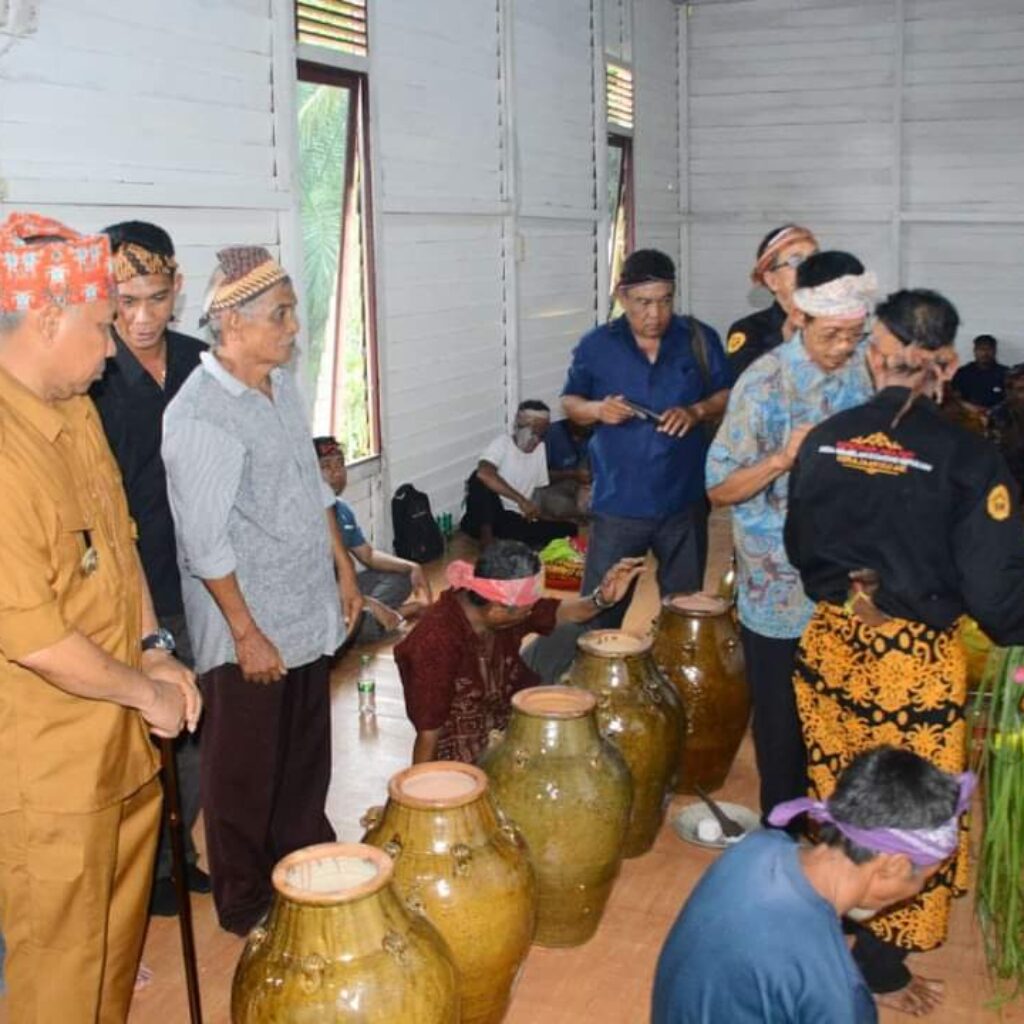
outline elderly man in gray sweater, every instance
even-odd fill
[[[362,601],[333,513],[333,496],[325,493],[296,384],[287,368],[298,329],[295,292],[286,273],[263,247],[234,247],[222,250],[203,306],[214,344],[166,410],[162,451],[177,539],[185,608],[207,714],[200,744],[200,787],[215,903],[221,926],[244,935],[266,912],[272,893],[270,874],[275,861],[299,847],[335,839],[324,810],[331,769],[329,660],[345,638],[346,622],[356,622]]]

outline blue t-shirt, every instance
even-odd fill
[[[718,335],[711,327],[701,324],[706,339],[709,379],[705,382],[692,348],[688,321],[675,315],[661,341],[657,359],[652,364],[636,343],[625,315],[586,334],[575,348],[562,394],[598,401],[617,393],[660,414],[671,407],[686,407],[730,385],[731,375]],[[692,503],[704,500],[704,462],[707,446],[703,429],[693,429],[680,439],[656,431],[656,424],[646,419],[634,418],[617,426],[596,423],[589,447],[594,482],[592,511],[599,514],[649,519],[661,518],[681,512]]]
[[[335,500],[334,510],[338,526],[347,549],[351,550],[366,543],[366,539],[358,524],[354,513],[350,506],[339,498]]]
[[[724,852],[700,880],[672,928],[660,955],[654,985],[651,1024],[877,1024],[876,1005],[848,950],[835,909],[811,887],[798,861],[798,845],[784,832],[767,830],[752,834]]]
[[[588,453],[589,437],[581,439],[574,437],[569,428],[571,421],[564,419],[552,423],[545,435],[544,440],[546,448],[548,470],[566,470],[579,468],[585,464]]]

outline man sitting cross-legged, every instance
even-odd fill
[[[357,573],[356,580],[365,601],[362,615],[351,631],[352,641],[357,644],[373,643],[396,631],[408,620],[416,617],[432,602],[431,588],[421,566],[415,562],[382,552],[370,545],[358,524],[353,510],[341,497],[347,484],[347,470],[344,451],[334,437],[325,435],[313,438],[323,479],[335,495],[334,512],[346,549],[365,569]]]

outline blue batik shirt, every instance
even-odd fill
[[[783,449],[791,431],[798,426],[818,424],[834,414],[864,403],[873,393],[862,347],[837,371],[828,374],[809,358],[798,331],[791,340],[756,360],[739,378],[731,393],[725,417],[707,456],[706,475],[708,489],[719,485],[736,470],[752,466]],[[789,473],[783,474],[750,499],[732,507],[733,535],[737,558],[738,609],[740,621],[752,631],[770,638],[793,638],[801,636],[814,608],[804,593],[798,571],[787,560],[782,533],[786,517]]]

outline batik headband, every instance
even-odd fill
[[[787,225],[779,230],[768,242],[762,252],[758,257],[754,268],[751,273],[751,281],[755,284],[763,284],[763,274],[772,268],[776,257],[783,248],[799,241],[806,241],[810,243],[817,249],[818,245],[817,239],[810,230],[798,225]]]
[[[176,274],[178,265],[174,256],[152,251],[135,242],[126,242],[119,247],[113,256],[113,271],[115,280],[120,284],[139,276],[158,275],[168,275],[172,277]]]
[[[978,777],[970,771],[955,776],[959,785],[959,794],[954,815],[942,825],[931,829],[903,829],[886,827],[862,828],[836,819],[831,813],[828,803],[805,798],[787,801],[775,806],[768,816],[769,825],[783,827],[798,815],[805,812],[816,821],[833,825],[841,834],[857,845],[877,853],[906,855],[916,866],[926,867],[941,863],[957,851],[959,840],[959,816],[968,808]]]
[[[809,316],[845,320],[860,320],[866,318],[870,310],[870,305],[877,291],[877,278],[871,271],[858,275],[848,274],[813,287],[797,288],[793,294],[793,305]]]
[[[533,604],[541,597],[543,574],[539,573],[530,577],[515,579],[495,579],[476,577],[473,564],[463,560],[459,560],[451,562],[446,570],[446,579],[453,588],[468,590],[489,601],[509,607],[527,607]]]
[[[217,255],[220,270],[224,276],[208,291],[200,326],[205,325],[214,314],[240,306],[256,298],[281,282],[289,280],[289,276],[266,248],[258,246],[236,246],[222,249]]]
[[[14,213],[0,225],[0,313],[22,313],[52,305],[65,306],[97,301],[109,297],[113,291],[110,261],[110,241],[104,234],[85,236],[50,218],[28,213]],[[40,242],[28,241],[37,237],[54,239]]]

